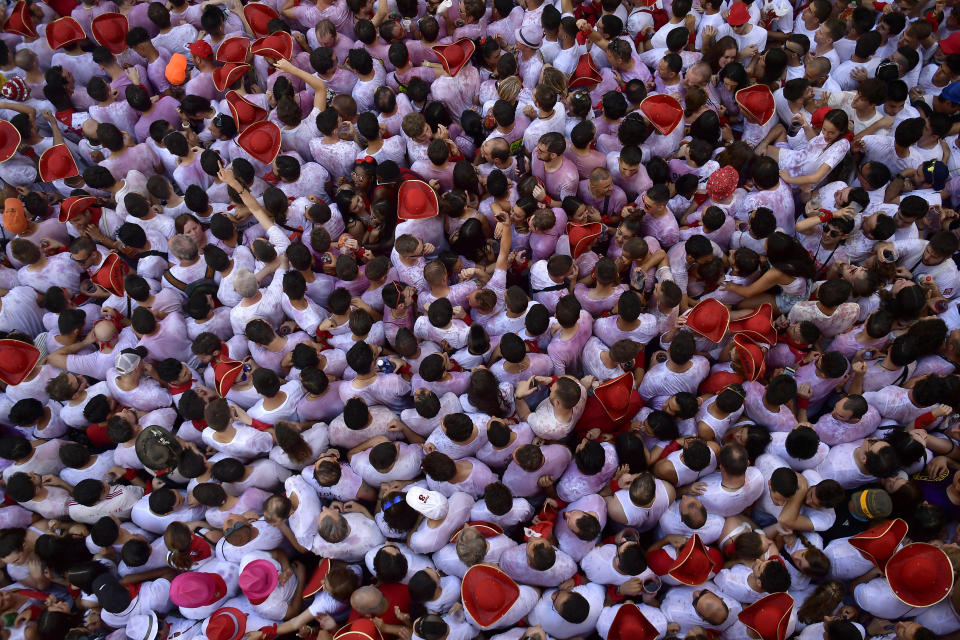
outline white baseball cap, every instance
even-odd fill
[[[447,498],[438,492],[432,491],[415,486],[412,486],[407,489],[406,498],[407,504],[416,511],[430,519],[435,520],[443,518],[447,514],[448,508],[448,503]]]
[[[130,640],[155,640],[159,627],[157,614],[151,611],[147,614],[140,614],[131,616],[125,627],[125,633]]]
[[[141,361],[141,357],[137,353],[121,352],[115,357],[115,368],[121,375],[125,375],[134,371]]]

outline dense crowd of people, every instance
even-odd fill
[[[0,242],[0,635],[1,640],[666,640],[924,640],[960,638],[960,221],[960,14],[956,2],[813,0],[289,0],[237,1],[21,0],[0,3],[0,177],[5,194]]]

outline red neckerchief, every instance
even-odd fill
[[[191,559],[195,563],[206,559],[212,556],[212,551],[210,543],[206,539],[199,535],[193,534],[190,545],[188,550],[188,554]]]
[[[681,449],[680,444],[675,440],[669,443],[663,450],[658,458],[658,461],[664,459],[671,454]]]
[[[44,603],[49,596],[50,595],[42,591],[30,589],[25,589],[21,588],[16,590],[16,594],[17,593],[26,597],[38,600]]]
[[[810,345],[799,343],[790,339],[786,331],[778,333],[779,342],[786,344],[795,357],[795,362],[799,362],[810,350]]]
[[[179,395],[192,388],[192,384],[198,380],[191,378],[189,381],[183,384],[172,384],[168,385],[168,390],[171,395]]]
[[[55,118],[65,126],[69,130],[78,136],[82,136],[82,131],[75,128],[72,123],[72,117],[74,113],[73,108],[55,112]]]
[[[272,185],[276,185],[280,182],[272,170],[263,176],[263,180]]]
[[[141,583],[134,584],[127,584],[123,585],[127,590],[131,597],[131,598],[135,599],[138,595],[141,587]]]
[[[539,343],[537,339],[532,339],[530,340],[523,340],[527,347],[528,353],[540,353]]]

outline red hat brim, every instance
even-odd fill
[[[461,595],[463,606],[477,624],[485,628],[489,627],[503,618],[519,597],[520,590],[516,583],[505,573],[497,567],[483,564],[478,564],[469,568],[462,579],[461,586]],[[478,596],[481,589],[499,589],[503,596],[501,605],[494,610],[485,609],[481,607]]]
[[[865,557],[873,562],[880,570],[884,570],[888,561],[896,551],[901,542],[905,539],[908,531],[908,524],[903,520],[898,518],[891,521],[874,526],[859,534],[850,538],[849,543]]]
[[[281,31],[261,38],[252,43],[250,47],[250,52],[259,56],[277,59],[284,59],[288,60],[292,57],[293,49],[293,40],[291,35],[285,32]]]
[[[567,83],[569,89],[584,87],[595,85],[602,81],[602,75],[590,53],[584,53],[579,58],[576,66]]]
[[[592,242],[599,237],[603,229],[602,223],[584,223],[568,222],[566,229],[569,242],[571,257],[577,259],[590,248]]]
[[[28,5],[25,0],[21,0],[16,3],[11,11],[10,17],[4,23],[2,31],[22,36],[26,38],[37,38],[38,34],[34,25],[32,16],[30,13]]]
[[[321,561],[311,577],[304,586],[303,595],[304,598],[311,596],[319,592],[322,588],[323,582],[331,567],[331,561],[324,557]]]
[[[891,556],[886,564],[885,573],[889,584],[895,596],[903,603],[916,608],[929,607],[938,603],[948,596],[953,586],[953,569],[949,558],[942,549],[927,543],[913,543],[905,546]],[[917,586],[906,582],[905,576],[923,574],[923,586]]]
[[[756,381],[764,376],[765,370],[765,361],[766,349],[745,335],[741,334],[734,336],[733,340],[735,349],[744,375],[745,381]]]
[[[455,77],[471,59],[475,51],[475,44],[470,38],[462,38],[451,44],[434,46],[433,51],[437,56],[441,64],[448,75]]]
[[[129,28],[128,18],[124,15],[119,13],[105,13],[93,18],[91,22],[91,29],[94,40],[115,55],[122,53],[127,48],[126,39]]]
[[[53,50],[79,42],[85,39],[86,35],[81,25],[73,18],[69,16],[65,16],[57,19],[47,25],[45,32],[48,46]]]
[[[439,214],[439,206],[437,194],[426,182],[419,180],[407,180],[402,183],[398,192],[398,205],[397,216],[399,220],[417,220],[433,218]]]
[[[727,307],[715,299],[709,298],[700,302],[687,313],[685,324],[691,330],[713,342],[719,343],[727,331],[730,322],[729,317],[730,313]]]
[[[69,222],[88,209],[92,207],[96,200],[94,196],[73,196],[67,198],[61,203],[58,218],[59,222],[64,223]]]
[[[740,90],[736,92],[735,97],[736,101],[742,110],[750,114],[761,125],[766,125],[775,113],[776,105],[774,96],[767,85],[763,84],[757,84]]]
[[[19,131],[8,121],[0,121],[0,162],[3,162],[11,158],[16,152],[21,142],[21,137]]]
[[[226,93],[225,98],[231,111],[231,115],[239,132],[242,133],[249,127],[266,119],[268,112],[254,103],[248,100],[236,92],[231,90]]]
[[[227,638],[217,638],[214,640],[238,640],[244,636],[246,632],[246,627],[247,615],[242,611],[233,607],[222,607],[214,612],[210,617],[210,621],[208,624],[208,631],[209,633],[209,625],[218,615],[231,616],[236,623],[236,630],[233,635]],[[210,637],[208,633],[206,637]]]
[[[756,308],[754,312],[729,322],[729,331],[734,334],[742,334],[747,336],[756,343],[771,346],[776,346],[778,339],[777,331],[773,327],[773,309],[771,304],[763,303]]]
[[[683,109],[679,102],[671,96],[662,93],[646,97],[641,103],[639,108],[642,114],[661,135],[670,135],[683,120]]]
[[[278,125],[269,121],[261,121],[248,126],[237,138],[237,144],[258,161],[270,165],[279,153],[282,141],[282,134]]]
[[[12,339],[1,339],[0,344],[0,380],[8,385],[16,385],[25,379],[34,368],[41,358],[41,352],[34,345]]]
[[[631,407],[631,400],[634,389],[634,376],[630,373],[625,373],[617,377],[604,381],[594,389],[594,395],[608,416],[612,421],[617,422],[627,417]]]
[[[654,640],[660,635],[658,630],[649,621],[635,604],[629,602],[622,605],[618,610],[609,628],[607,640]]]
[[[699,586],[708,580],[714,569],[714,564],[706,546],[697,534],[693,534],[679,552],[674,564],[666,574],[686,586]]]
[[[125,294],[124,281],[125,276],[130,272],[130,267],[122,260],[118,254],[111,252],[105,259],[103,263],[95,273],[91,276],[91,281],[113,295],[118,296],[122,296]]]
[[[238,361],[230,360],[220,360],[214,366],[214,373],[216,392],[223,398],[225,398],[230,389],[237,379],[242,371],[243,367],[243,363]]]
[[[272,19],[280,18],[280,15],[271,7],[262,3],[251,3],[244,6],[243,11],[244,17],[254,35],[259,38],[268,35],[267,26]]]
[[[795,603],[794,598],[787,593],[775,593],[764,597],[742,610],[738,616],[739,621],[759,636],[763,640],[784,640],[789,626],[790,617]]]
[[[246,64],[228,63],[223,66],[216,69],[212,75],[215,88],[219,91],[224,91],[229,87],[236,83],[250,69],[250,65]]]
[[[377,628],[369,618],[360,618],[344,626],[333,635],[333,640],[382,640],[382,636]]]
[[[79,175],[79,169],[66,144],[59,144],[51,147],[45,151],[41,155],[38,162],[38,169],[41,181],[50,182],[77,176]]]
[[[248,38],[240,36],[233,36],[223,41],[219,46],[216,53],[215,58],[218,62],[240,64],[246,62],[247,55],[249,52],[251,42]]]

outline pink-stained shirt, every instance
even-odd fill
[[[770,412],[763,404],[763,398],[766,390],[765,386],[757,382],[746,382],[743,384],[746,394],[744,401],[745,412],[748,416],[759,424],[775,432],[786,432],[792,430],[797,424],[796,418],[791,410],[785,405],[781,405],[776,413]]]
[[[573,336],[568,339],[561,339],[558,334],[549,344],[547,352],[554,364],[554,375],[560,376],[569,373],[573,375],[579,375],[581,370],[581,364],[580,360],[583,347],[592,334],[593,319],[591,314],[585,310],[581,310],[577,325],[576,331]]]
[[[531,163],[531,173],[542,181],[549,196],[555,200],[562,201],[564,197],[576,195],[579,188],[579,173],[576,166],[571,160],[564,156],[560,167],[556,171],[548,172],[543,162],[538,158],[534,158]]]
[[[648,405],[659,409],[672,395],[681,392],[688,392],[695,393],[701,382],[709,375],[710,367],[710,362],[702,356],[696,355],[691,360],[691,365],[684,372],[675,372],[669,369],[666,362],[656,364],[649,368],[638,388],[641,397],[649,401]]]
[[[503,481],[511,490],[515,497],[528,497],[540,492],[537,482],[541,476],[548,475],[556,479],[560,477],[572,459],[572,454],[568,448],[563,445],[552,444],[541,446],[541,451],[544,458],[544,465],[536,471],[528,472],[519,467],[515,461],[511,461],[503,474]]]
[[[148,359],[155,363],[167,358],[173,358],[182,362],[186,362],[192,359],[191,342],[188,336],[183,316],[177,312],[173,312],[157,322],[157,329],[152,335],[143,335],[137,345],[147,347],[149,354]]]
[[[861,309],[856,303],[850,302],[843,303],[836,308],[832,314],[828,315],[820,311],[817,301],[802,301],[796,303],[790,311],[788,317],[791,322],[800,322],[806,320],[813,322],[820,330],[824,337],[833,337],[848,331],[857,321]]]

